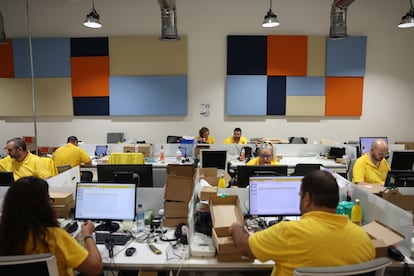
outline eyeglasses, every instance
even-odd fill
[[[273,156],[270,154],[260,154],[259,157],[262,158],[270,158]]]

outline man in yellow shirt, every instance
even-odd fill
[[[389,151],[387,143],[382,139],[378,139],[372,142],[370,151],[358,158],[355,162],[353,169],[353,174],[352,181],[357,184],[375,184],[384,185],[388,171],[391,169],[388,163],[385,158]]]
[[[375,249],[367,233],[359,226],[351,222],[347,216],[336,214],[336,209],[339,199],[339,188],[335,178],[328,172],[320,170],[308,173],[302,180],[300,192],[300,208],[302,215],[301,219],[296,221],[282,221],[264,230],[249,235],[242,224],[238,223],[232,224],[229,230],[240,253],[253,259],[258,258],[261,262],[272,260],[276,263],[271,276],[292,275],[294,268],[308,266],[337,266],[361,263],[375,258]]]
[[[27,148],[26,144],[22,138],[17,137],[11,139],[7,141],[7,146],[8,156],[0,160],[0,171],[9,171],[13,172],[14,178],[16,180],[22,177],[27,176],[36,176],[42,178],[48,178],[52,176],[52,175],[46,164],[40,157],[29,152]]]
[[[242,132],[241,128],[237,128],[239,127],[235,128],[233,132],[233,136],[230,136],[225,139],[223,143],[224,144],[246,144],[248,143],[248,139],[246,137],[242,136]]]
[[[78,147],[78,141],[77,137],[73,136],[69,136],[67,140],[67,144],[58,148],[53,154],[53,159],[56,165],[56,166],[69,165],[72,167],[80,166],[82,164],[91,164],[91,159],[84,149]]]

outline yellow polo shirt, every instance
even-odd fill
[[[246,165],[252,165],[259,166],[260,164],[260,158],[258,157],[256,157],[252,159],[247,162]],[[269,165],[277,165],[281,164],[279,162],[275,160],[271,160],[271,164]]]
[[[13,172],[14,177],[15,181],[22,177],[29,176],[36,176],[42,178],[52,177],[52,175],[46,163],[42,161],[40,157],[29,152],[24,160],[20,162],[15,159],[8,156],[0,160],[0,171],[9,171]]]
[[[72,144],[73,143],[68,143],[65,145],[60,147],[53,153],[53,157],[52,158],[54,161],[56,166],[68,165],[68,163],[72,167],[80,166],[82,162],[83,163],[87,163],[91,161],[90,157],[86,152],[85,150],[79,147]]]
[[[235,143],[234,140],[233,136],[229,136],[231,137],[227,137],[224,141],[223,144],[231,144]],[[242,136],[241,136],[239,141],[238,144],[246,144],[248,143],[248,139],[246,137]]]
[[[362,228],[351,222],[347,216],[319,211],[307,212],[297,221],[286,221],[280,222],[264,230],[257,232],[250,236],[248,242],[252,252],[256,258],[263,262],[271,260],[275,261],[275,266],[272,272],[272,276],[292,275],[295,268],[306,266],[339,266],[359,263],[371,260],[375,258],[375,249],[368,235]]]
[[[206,142],[204,143],[211,144],[215,144],[215,140],[210,134],[207,138]],[[200,138],[202,137],[198,136],[196,137],[196,141],[198,141],[202,139]]]
[[[390,169],[389,165],[385,159],[382,159],[378,168],[369,160],[368,154],[364,154],[359,158],[355,161],[353,169],[353,175],[352,180],[354,183],[363,182],[374,184],[384,184],[387,174]]]

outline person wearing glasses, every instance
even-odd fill
[[[101,255],[97,248],[92,234],[94,231],[94,224],[90,220],[81,224],[81,231],[85,244],[85,248],[74,238],[60,226],[57,220],[55,211],[52,207],[53,201],[49,195],[47,182],[41,178],[31,176],[21,178],[14,183],[8,190],[4,198],[2,214],[0,220],[0,256],[25,255],[44,253],[51,253],[55,255],[60,276],[67,275],[74,275],[74,268],[83,275],[98,275],[102,273],[103,267]]]
[[[382,139],[378,139],[372,142],[370,151],[360,157],[356,160],[352,170],[353,174],[352,181],[357,184],[373,184],[384,185],[388,171],[391,169],[389,165],[385,158],[388,154],[389,149],[387,143]]]
[[[253,158],[246,163],[246,165],[260,165],[258,166],[267,165],[279,165],[279,162],[275,159],[274,154],[274,148],[272,143],[268,141],[262,143],[258,149],[257,152],[257,157]]]

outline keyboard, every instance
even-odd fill
[[[96,230],[95,235],[96,244],[105,244],[108,240],[112,239],[114,245],[125,245],[132,237],[132,235],[127,233],[112,233],[105,231],[97,231]]]

